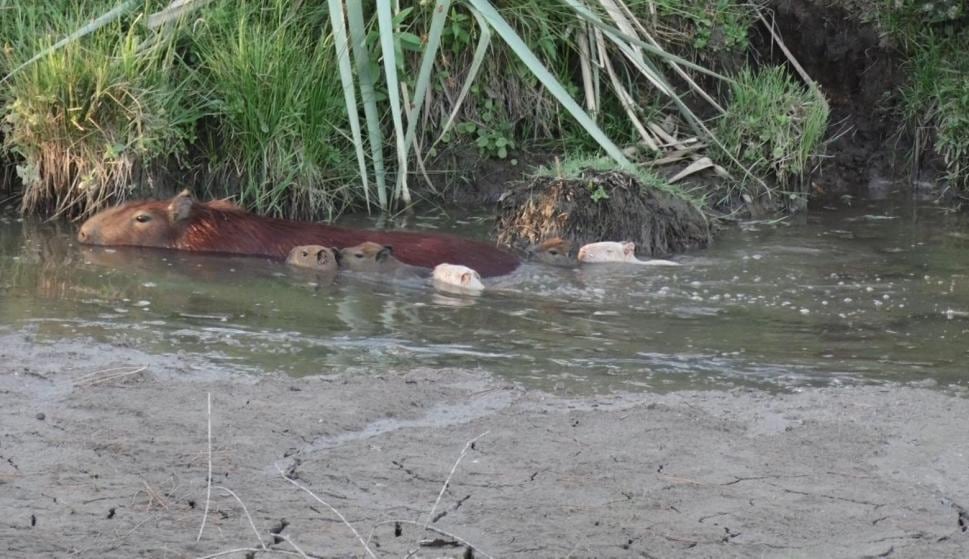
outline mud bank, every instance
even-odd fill
[[[197,356],[156,357],[133,349],[72,342],[37,344],[26,333],[0,332],[0,537],[7,557],[200,557],[232,549],[259,547],[293,552],[286,539],[269,536],[272,529],[313,557],[365,556],[360,540],[323,504],[282,477],[281,470],[342,513],[379,557],[404,557],[410,549],[429,557],[751,557],[964,557],[969,551],[969,436],[965,428],[969,399],[937,390],[896,386],[833,387],[780,395],[754,391],[623,394],[581,399],[526,390],[478,370],[349,371],[335,376],[295,379],[273,374],[254,376],[219,370]],[[211,453],[213,488],[206,517],[207,394],[211,394]],[[431,530],[423,535],[410,522],[425,523],[432,509]],[[438,505],[434,504],[452,467],[454,474]],[[473,553],[454,539],[455,534],[477,547]],[[248,522],[239,501],[246,505],[259,538]],[[477,438],[458,465],[454,467],[468,441]]]

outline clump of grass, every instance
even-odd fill
[[[347,187],[355,175],[352,144],[342,130],[347,118],[331,37],[320,33],[325,14],[321,7],[305,5],[294,11],[289,1],[271,0],[251,3],[222,2],[196,37],[199,89],[211,110],[208,154],[220,174],[239,180],[239,190],[218,193],[236,195],[238,202],[259,212],[292,217],[334,216],[363,196]]]
[[[948,180],[954,186],[964,191],[969,189],[969,60],[965,55],[969,50],[969,32],[949,33],[928,31],[922,35],[918,43],[914,44],[912,58],[905,64],[910,73],[908,81],[901,91],[901,110],[906,125],[912,128],[916,135],[916,150],[920,152],[932,149],[941,156],[946,166]]]
[[[619,168],[615,161],[607,157],[578,155],[567,157],[550,165],[539,166],[533,173],[533,178],[540,177],[555,178],[569,180],[580,180],[589,173],[625,172],[635,178],[643,188],[661,191],[688,202],[700,209],[703,202],[678,186],[670,183],[664,178],[645,167],[641,166],[626,170]],[[608,197],[608,192],[602,189],[602,184],[597,184],[597,188],[592,191],[592,201],[597,201]]]
[[[83,215],[113,198],[122,198],[132,190],[132,180],[160,157],[180,153],[190,138],[196,116],[186,99],[187,89],[171,45],[163,42],[148,47],[142,41],[137,23],[129,20],[112,23],[81,41],[75,41],[44,56],[7,80],[3,125],[4,147],[21,160],[16,170],[23,184],[22,210],[27,213],[42,210],[56,214]],[[100,13],[109,3],[95,3],[94,12],[55,3],[53,10],[32,11],[28,8],[18,12],[20,28],[5,27],[8,44],[6,68],[11,68],[49,46]]]
[[[801,190],[793,191],[794,182],[804,176],[821,145],[828,124],[829,106],[819,93],[810,90],[799,83],[782,67],[771,67],[755,71],[748,69],[742,70],[731,87],[731,100],[726,113],[717,125],[717,134],[726,151],[735,156],[754,176],[765,177],[771,176],[795,197]]]

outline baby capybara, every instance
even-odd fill
[[[336,272],[338,269],[338,252],[331,248],[318,245],[300,245],[292,249],[286,260],[288,264],[299,267],[312,269],[325,272]]]

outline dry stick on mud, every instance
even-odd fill
[[[263,550],[267,550],[268,549],[262,539],[246,506],[236,493],[229,489],[223,486],[218,486],[215,488],[225,492],[232,496],[239,504],[242,508],[251,528],[256,536]]]
[[[371,535],[375,532],[376,528],[384,525],[393,524],[403,524],[410,525],[448,537],[458,542],[475,551],[475,553],[487,559],[494,559],[493,556],[483,551],[480,547],[461,537],[455,534],[434,526],[426,526],[416,521],[401,519],[393,519],[380,522],[374,525]]]
[[[199,543],[203,533],[210,505],[211,492],[212,486],[212,446],[211,442],[212,434],[211,411],[211,393],[208,393],[207,398],[208,420],[208,462],[207,485],[207,491],[202,522],[196,540]]]
[[[128,367],[116,367],[93,372],[83,375],[75,380],[75,386],[91,386],[123,378],[137,374],[147,369],[147,366],[142,366],[131,370],[122,370]]]
[[[425,531],[431,523],[435,512],[445,492],[449,486],[450,482],[460,463],[466,455],[470,448],[481,438],[490,433],[490,430],[485,432],[467,441],[457,459],[453,465],[429,513],[424,523]],[[423,532],[420,536],[423,537]]]
[[[326,507],[332,512],[350,529],[360,542],[369,556],[374,559],[378,559],[369,546],[367,541],[365,541],[359,533],[347,519],[334,507],[311,491],[310,489],[304,486],[293,479],[288,478],[277,462],[274,466],[280,474],[285,480],[294,485],[308,494],[318,502]],[[280,537],[277,533],[275,537]]]

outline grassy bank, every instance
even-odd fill
[[[525,146],[542,144],[544,150],[582,158],[603,153],[617,166],[635,170],[659,160],[685,167],[709,155],[726,176],[737,177],[725,197],[683,190],[687,197],[725,206],[747,193],[757,196],[778,189],[804,195],[790,186],[817,150],[827,115],[807,110],[806,89],[777,69],[766,73],[741,68],[755,8],[732,0],[633,0],[595,4],[526,0],[402,3],[400,12],[381,12],[379,3],[364,3],[361,13],[342,13],[343,2],[195,0],[187,13],[171,13],[165,0],[52,2],[40,6],[0,0],[0,68],[4,158],[15,163],[25,211],[80,216],[120,198],[189,185],[202,195],[229,196],[257,212],[297,217],[329,218],[349,208],[393,209],[420,198],[427,164],[449,146],[474,145],[480,157],[514,160]],[[762,82],[779,87],[780,98],[756,102],[743,93],[757,90]],[[354,48],[337,49],[347,33]],[[674,174],[658,167],[657,181]],[[744,147],[756,142],[758,154]]]

